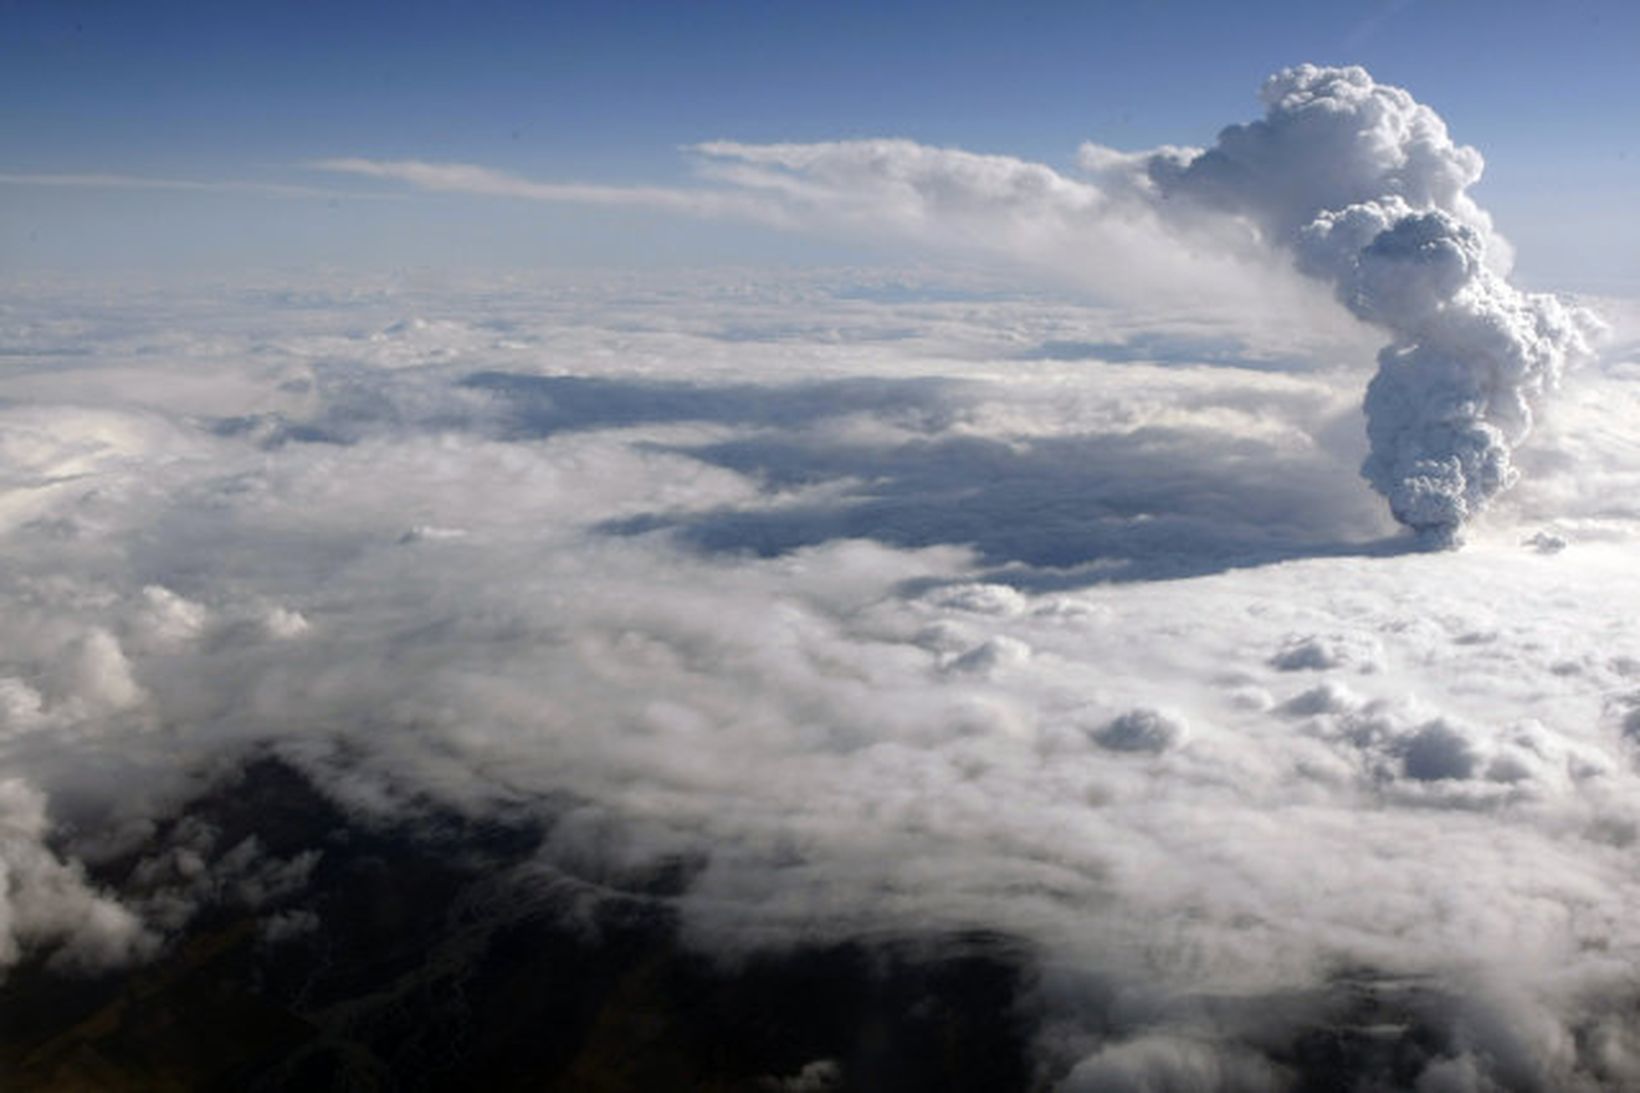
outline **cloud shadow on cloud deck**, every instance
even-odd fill
[[[773,491],[835,482],[853,484],[836,498],[791,506],[645,514],[601,526],[608,534],[631,535],[667,530],[704,551],[771,556],[837,539],[867,538],[897,546],[970,545],[987,565],[1011,568],[999,578],[1025,585],[1186,576],[1304,557],[1391,553],[1415,547],[1410,539],[1389,536],[1381,507],[1346,464],[1308,452],[1284,452],[1262,442],[1194,429],[1150,427],[1126,433],[1044,438],[1015,443],[932,434],[951,415],[953,398],[963,385],[951,380],[848,380],[778,387],[743,384],[717,387],[669,382],[480,373],[465,382],[502,394],[509,402],[506,427],[514,436],[542,436],[565,430],[690,420],[789,428],[848,413],[870,412],[916,423],[931,434],[893,446],[835,443],[815,434],[755,436],[706,445],[659,448],[758,478]]]
[[[960,381],[935,377],[903,379],[860,377],[785,385],[746,384],[708,385],[679,381],[571,376],[536,376],[485,370],[465,377],[461,386],[490,392],[504,401],[503,429],[514,438],[540,437],[563,431],[694,421],[753,426],[794,426],[825,418],[857,413],[875,413],[913,421],[922,428],[938,428],[950,421],[953,397],[965,385]]]
[[[510,440],[532,440],[566,432],[692,422],[755,427],[794,427],[837,416],[870,413],[915,430],[935,430],[950,424],[959,393],[972,386],[964,381],[940,377],[899,378],[855,377],[798,383],[710,385],[677,380],[621,379],[579,375],[545,376],[494,371],[473,372],[455,381],[457,389],[492,396],[488,406],[444,398],[449,392],[442,386],[391,385],[367,370],[339,368],[319,385],[325,404],[321,413],[297,421],[276,412],[224,418],[209,423],[216,436],[251,438],[264,447],[275,448],[289,443],[349,445],[386,430],[481,432]]]
[[[1071,340],[1047,340],[1021,353],[1020,360],[1062,362],[1095,361],[1114,363],[1150,363],[1159,365],[1231,367],[1260,372],[1299,373],[1314,371],[1326,365],[1323,361],[1291,355],[1258,355],[1241,339],[1229,335],[1198,336],[1146,331],[1134,334],[1121,340],[1093,341]]]
[[[1383,512],[1348,470],[1332,462],[1283,458],[1259,443],[1154,427],[1126,434],[1041,439],[1014,445],[974,437],[919,440],[888,448],[863,448],[780,438],[753,438],[703,446],[665,449],[760,478],[774,489],[850,480],[861,484],[836,499],[787,507],[644,515],[605,524],[603,530],[624,536],[666,529],[703,550],[771,556],[833,540],[863,538],[910,548],[947,544],[972,546],[1002,581],[1032,587],[1191,576],[1306,557],[1393,553],[1416,548],[1410,537],[1385,536]]]
[[[1000,581],[1042,589],[1098,582],[1187,577],[1308,557],[1392,554],[1420,548],[1412,537],[1392,533],[1388,517],[1348,463],[1313,451],[1283,450],[1261,441],[1202,429],[1151,427],[1126,432],[1012,441],[940,434],[975,388],[964,381],[935,377],[908,379],[865,377],[786,385],[710,385],[674,381],[480,372],[461,382],[500,396],[503,433],[522,440],[573,430],[696,421],[787,431],[700,445],[652,446],[754,477],[772,491],[837,483],[844,489],[822,501],[772,507],[641,514],[601,525],[600,531],[623,536],[667,531],[704,552],[773,556],[838,539],[870,539],[898,547],[971,546]],[[792,431],[827,419],[867,412],[926,435],[882,447],[830,440],[820,431]]]

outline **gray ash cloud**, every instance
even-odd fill
[[[1303,66],[1278,72],[1263,86],[1264,118],[1223,130],[1214,146],[1202,152],[1167,152],[1148,160],[1148,174],[1161,197],[1187,199],[1252,222],[1268,243],[1293,251],[1303,272],[1328,282],[1351,313],[1391,333],[1363,402],[1371,451],[1362,472],[1404,525],[1441,540],[1455,540],[1464,524],[1518,479],[1511,452],[1531,431],[1535,409],[1558,385],[1567,366],[1588,357],[1600,324],[1591,313],[1544,294],[1521,292],[1506,281],[1510,252],[1468,190],[1481,176],[1483,160],[1475,149],[1453,143],[1440,116],[1399,88],[1376,83],[1364,69]]]

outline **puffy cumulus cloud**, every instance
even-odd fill
[[[772,1093],[823,1093],[843,1087],[843,1070],[836,1060],[822,1059],[806,1064],[795,1076],[768,1079],[766,1086]]]
[[[1370,635],[1346,632],[1322,635],[1313,634],[1289,636],[1269,662],[1272,667],[1282,671],[1323,670],[1349,666],[1363,672],[1373,672],[1378,666],[1381,654],[1379,642]]]
[[[333,928],[312,889],[346,844],[278,844],[275,833],[177,819],[182,802],[271,749],[371,830],[441,809],[491,827],[529,816],[544,833],[522,872],[604,900],[635,876],[674,876],[663,900],[689,943],[726,960],[815,941],[1003,935],[1026,952],[1041,1074],[1072,1088],[1263,1088],[1343,1073],[1395,1087],[1596,1088],[1639,1079],[1632,1034],[1639,778],[1631,721],[1640,680],[1632,547],[1640,515],[1584,495],[1629,473],[1631,376],[1615,361],[1573,379],[1560,421],[1584,446],[1485,517],[1464,553],[1410,551],[1353,470],[1352,375],[1281,363],[1335,334],[1159,320],[967,285],[727,276],[714,282],[244,292],[109,315],[78,294],[23,293],[3,427],[20,431],[0,534],[0,761],[7,770],[12,957],[108,964],[195,929],[209,908],[243,908],[268,948],[321,942]],[[830,1082],[829,1046],[767,1073],[778,1082]],[[1555,555],[1522,545],[1574,501]]]
[[[151,951],[155,939],[134,912],[97,890],[87,880],[81,865],[60,858],[45,842],[49,830],[43,794],[20,779],[12,777],[0,782],[0,899],[0,977],[23,956],[44,952],[56,968],[95,971],[123,965]]]
[[[145,921],[174,934],[203,909],[228,904],[259,908],[303,892],[323,851],[313,848],[284,859],[269,857],[255,834],[223,847],[221,832],[208,823],[186,816],[166,834],[163,847],[140,858],[130,872],[128,886],[134,895],[132,905]],[[266,931],[276,940],[313,926],[316,918],[311,911],[287,910],[268,915]]]
[[[1185,737],[1186,728],[1181,720],[1160,711],[1149,709],[1136,709],[1121,714],[1090,733],[1091,738],[1101,746],[1117,752],[1159,752],[1173,746]]]
[[[1225,1053],[1210,1042],[1195,1041],[1181,1036],[1145,1036],[1105,1047],[1076,1066],[1063,1085],[1067,1091],[1087,1093],[1203,1093],[1211,1091],[1242,1091],[1246,1093],[1278,1087],[1283,1083],[1280,1074],[1259,1057]]]

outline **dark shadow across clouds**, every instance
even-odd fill
[[[1126,432],[1004,441],[937,434],[972,388],[948,379],[851,379],[792,385],[707,385],[637,379],[525,376],[485,371],[463,381],[500,397],[508,435],[527,439],[565,430],[701,420],[759,428],[760,434],[710,444],[656,446],[759,479],[771,492],[836,483],[843,488],[825,500],[778,506],[644,514],[601,525],[612,536],[666,532],[704,552],[772,556],[839,539],[869,539],[898,547],[969,546],[1000,580],[1040,588],[1104,581],[1185,577],[1306,557],[1396,553],[1418,545],[1398,534],[1352,467],[1316,448],[1301,449],[1204,429],[1149,427]],[[807,426],[853,412],[888,418],[928,435],[887,445],[853,444]]]
[[[1044,341],[1021,354],[1021,360],[1066,362],[1097,361],[1116,363],[1141,362],[1162,365],[1232,367],[1251,371],[1294,373],[1314,371],[1324,366],[1322,362],[1290,355],[1256,355],[1246,343],[1234,336],[1205,336],[1172,334],[1164,332],[1141,332],[1120,340],[1104,341],[1056,340]]]
[[[603,525],[611,534],[630,535],[666,530],[703,551],[772,556],[838,539],[870,539],[898,547],[970,546],[1000,581],[1041,589],[1096,582],[1185,577],[1306,557],[1393,553],[1415,547],[1410,539],[1390,534],[1381,508],[1350,469],[1332,460],[1283,456],[1262,443],[1186,430],[1151,428],[1130,433],[1048,438],[1013,444],[978,438],[930,438],[882,448],[834,444],[810,438],[756,437],[703,446],[665,449],[756,477],[775,489],[849,480],[857,486],[827,501],[757,510],[735,509],[644,515]]]
[[[282,429],[283,441],[346,443],[374,426],[476,429],[519,442],[567,432],[694,422],[740,427],[748,434],[711,443],[650,446],[755,478],[772,493],[835,485],[822,499],[787,504],[646,513],[603,524],[600,531],[619,537],[663,532],[703,552],[772,556],[841,539],[867,539],[906,549],[950,545],[971,547],[996,580],[1039,590],[1101,582],[1187,577],[1310,557],[1389,554],[1419,548],[1416,540],[1399,534],[1350,461],[1329,453],[1326,445],[1302,446],[1200,427],[1147,426],[1127,431],[1011,440],[950,434],[950,428],[988,389],[985,385],[943,377],[855,377],[795,383],[710,384],[638,377],[546,376],[480,370],[457,381],[462,389],[488,395],[489,407],[466,418],[409,414],[385,397],[367,405],[341,391],[321,418]],[[880,419],[912,439],[866,444],[826,428],[824,422],[853,414]]]
[[[502,405],[503,431],[517,440],[565,431],[691,421],[767,427],[795,427],[830,417],[867,412],[931,430],[949,423],[955,397],[966,385],[959,381],[935,377],[903,379],[860,377],[793,384],[745,384],[709,385],[677,381],[576,376],[536,376],[484,370],[464,378],[462,386],[492,393]]]

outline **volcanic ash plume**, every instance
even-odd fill
[[[1360,318],[1386,328],[1394,339],[1382,351],[1364,403],[1370,448],[1362,473],[1387,499],[1398,521],[1438,541],[1453,542],[1465,521],[1518,478],[1510,453],[1531,429],[1534,405],[1557,384],[1566,364],[1587,353],[1599,323],[1592,314],[1546,295],[1523,293],[1507,284],[1508,248],[1466,190],[1482,175],[1482,159],[1474,149],[1453,144],[1440,117],[1401,89],[1376,84],[1364,69],[1303,66],[1276,74],[1264,86],[1265,119],[1224,129],[1213,148],[1197,153],[1167,150],[1147,160],[1149,179],[1163,197],[1180,197],[1246,219],[1268,243],[1292,249],[1303,272],[1331,282],[1341,302]]]

